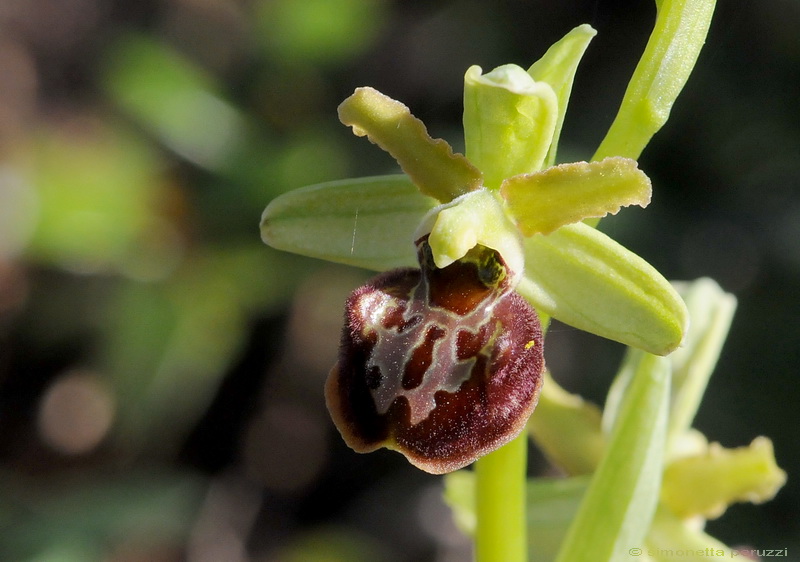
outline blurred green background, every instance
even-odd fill
[[[438,135],[459,146],[462,78],[468,65],[530,64],[567,31],[588,22],[599,31],[580,67],[558,154],[565,162],[589,157],[609,125],[653,23],[653,1],[435,1],[426,3],[367,0],[0,0],[0,561],[464,561],[470,545],[454,528],[440,498],[441,480],[414,470],[397,454],[355,455],[345,447],[326,415],[321,387],[336,354],[343,299],[368,273],[279,253],[261,244],[257,224],[266,202],[286,190],[325,180],[395,171],[392,159],[338,123],[335,108],[357,86],[370,85],[405,103]],[[800,40],[800,3],[794,0],[720,2],[704,53],[665,130],[658,134],[640,161],[654,183],[654,203],[645,211],[626,211],[601,226],[675,280],[711,276],[740,299],[738,315],[696,425],[726,447],[744,445],[762,433],[774,439],[778,462],[789,474],[789,484],[765,506],[738,505],[708,528],[726,543],[800,552],[800,449],[797,445],[800,289]],[[564,386],[601,402],[623,350],[617,345],[557,324],[548,336],[547,362]],[[548,470],[541,456],[531,452],[531,473]]]

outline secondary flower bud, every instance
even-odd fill
[[[333,419],[348,446],[359,452],[369,452],[383,446],[403,453],[411,463],[425,471],[438,474],[457,470],[514,438],[524,427],[537,402],[544,366],[541,331],[536,311],[511,289],[512,274],[496,251],[478,245],[463,258],[443,268],[436,268],[426,236],[417,242],[420,269],[397,269],[380,275],[352,293],[347,301],[339,362],[331,371],[326,386],[326,400]]]

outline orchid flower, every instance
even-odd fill
[[[526,70],[510,63],[486,73],[476,65],[466,70],[464,94],[464,155],[456,153],[444,139],[433,139],[405,105],[371,88],[359,88],[339,106],[339,120],[393,156],[403,174],[333,181],[292,191],[273,200],[262,214],[261,238],[274,248],[383,272],[352,293],[346,302],[339,358],[324,389],[331,417],[348,446],[364,453],[383,447],[398,450],[415,466],[432,473],[447,473],[447,498],[464,530],[475,534],[478,561],[526,561],[530,538],[532,559],[568,562],[662,559],[661,546],[724,548],[700,529],[706,518],[717,516],[733,501],[770,499],[784,481],[768,440],[759,437],[749,448],[731,450],[712,444],[690,427],[736,306],[734,299],[709,280],[673,285],[644,260],[595,228],[598,219],[630,205],[648,206],[652,185],[635,160],[653,135],[663,125],[700,52],[714,8],[714,0],[658,0],[656,25],[608,134],[590,161],[556,164],[557,146],[578,62],[596,32],[586,24],[572,30]],[[560,388],[544,367],[544,334],[550,317],[630,347],[603,411]],[[551,460],[572,478],[525,483],[525,445],[528,432]],[[477,460],[475,472],[458,470]]]
[[[342,359],[330,377],[326,393],[333,417],[349,446],[364,452],[384,445],[402,451],[413,464],[431,472],[451,472],[519,435],[537,400],[543,364],[537,314],[533,310],[579,328],[662,356],[679,347],[688,324],[685,305],[668,281],[641,258],[582,220],[613,213],[630,204],[646,206],[651,198],[651,182],[632,159],[612,156],[599,161],[552,165],[576,66],[595,31],[581,25],[553,46],[543,58],[527,70],[508,64],[484,75],[477,65],[466,70],[464,123],[466,156],[456,153],[443,139],[432,139],[406,106],[370,88],[359,88],[338,107],[341,121],[394,156],[405,174],[330,182],[293,191],[272,201],[262,216],[262,239],[279,249],[372,269],[393,270],[416,265],[421,274],[401,273],[382,275],[348,301]],[[474,395],[456,408],[460,388],[465,393],[485,362],[488,371],[500,373],[478,389],[487,407],[477,408]],[[476,302],[453,307],[432,302],[431,296],[446,291],[455,302],[468,294]],[[507,297],[514,301],[506,319],[486,315]],[[448,418],[451,431],[432,431]],[[420,359],[436,347],[437,361]],[[475,278],[457,287],[453,279]],[[512,327],[510,319],[527,318]],[[410,367],[416,350],[418,367]],[[389,322],[391,314],[405,316]]]

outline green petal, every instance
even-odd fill
[[[303,255],[375,270],[383,270],[403,266],[417,266],[413,234],[416,226],[437,201],[420,193],[406,175],[394,175],[343,180],[314,185],[292,191],[278,197],[269,204],[262,215],[261,232],[263,241],[278,249]]]
[[[674,373],[674,382],[670,420],[670,448],[691,426],[706,388],[709,379],[715,367],[723,345],[727,337],[737,304],[736,298],[731,294],[724,292],[716,282],[706,277],[691,283],[678,283],[674,285],[685,301],[689,311],[691,322],[684,344],[670,356]]]
[[[610,213],[615,215],[622,206],[637,205],[645,208],[651,200],[651,184],[649,179],[637,166],[636,161],[624,158],[607,158],[599,162],[581,162],[559,165],[537,173],[514,176],[505,180],[502,185],[501,192],[507,203],[511,213],[522,233],[527,236],[537,233],[549,234],[564,225],[575,223],[589,217],[602,217]]]
[[[651,138],[667,121],[671,108],[693,69],[706,37],[716,0],[662,0],[658,5],[657,19],[644,53],[632,76],[617,115],[608,132],[594,156],[593,161],[610,156],[622,156],[637,159]]]
[[[573,29],[559,41],[549,48],[545,55],[528,69],[528,74],[536,80],[548,83],[553,89],[557,96],[558,112],[555,130],[545,163],[546,167],[552,166],[555,162],[557,146],[577,67],[589,43],[597,32],[591,26],[584,24]]]
[[[699,515],[709,519],[719,517],[732,502],[741,501],[759,503],[772,499],[786,481],[786,473],[777,466],[771,441],[764,437],[758,437],[747,447],[726,449],[713,442],[705,453],[675,460],[669,464],[664,474],[664,481],[661,494],[662,500],[677,515],[684,518]]]
[[[430,233],[429,242],[437,268],[443,268],[466,255],[468,251],[479,244],[498,251],[511,271],[518,276],[522,274],[524,267],[522,244],[518,232],[505,213],[497,196],[493,192],[483,189],[465,195],[432,211],[422,222],[414,235],[414,240]]]
[[[368,136],[369,140],[381,147],[395,158],[403,170],[424,194],[435,198],[442,202],[447,202],[465,193],[480,188],[483,175],[462,155],[453,153],[452,148],[443,139],[431,139],[423,123],[412,115],[406,106],[371,88],[358,88],[353,94],[341,103],[338,109],[341,122],[351,127],[357,136]]]
[[[534,81],[526,71],[515,65],[504,65],[483,76],[481,67],[471,66],[465,74],[464,107],[464,126],[466,155],[484,174],[484,185],[490,188],[497,188],[503,179],[514,175],[536,171],[541,168],[554,134],[558,113],[558,105],[555,93],[548,83]]]
[[[516,290],[543,312],[580,329],[659,355],[667,354],[680,345],[688,324],[688,315],[685,305],[674,289],[651,265],[604,234],[582,223],[562,227],[550,235],[538,234],[524,240],[526,273]]]
[[[633,545],[642,545],[657,505],[665,444],[671,372],[668,359],[640,352],[636,372],[623,400],[617,420],[610,437],[608,450],[592,480],[558,557],[556,562],[587,562],[624,560]]]

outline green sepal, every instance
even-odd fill
[[[428,240],[437,267],[443,268],[464,257],[468,251],[479,244],[497,251],[502,257],[508,267],[518,280],[524,269],[524,261],[521,237],[505,213],[497,195],[489,190],[483,189],[467,194],[449,203],[432,210],[422,222],[414,235],[415,241],[426,234],[430,235]]]
[[[393,156],[403,170],[413,181],[423,194],[436,198],[441,202],[447,202],[463,194],[479,188],[482,183],[482,174],[463,155],[455,153],[445,140],[431,138],[422,122],[411,114],[405,105],[371,88],[357,88],[354,93],[340,104],[338,110],[341,123],[352,127],[356,135],[365,136]]]
[[[545,55],[531,66],[527,72],[534,80],[548,83],[553,89],[556,94],[558,111],[555,129],[551,143],[545,162],[545,167],[552,166],[555,162],[557,147],[577,67],[590,42],[597,32],[589,24],[583,24],[573,29],[560,40],[549,48]]]
[[[514,175],[533,172],[541,169],[553,138],[558,114],[557,97],[551,86],[544,82],[537,82],[521,67],[511,64],[498,67],[483,76],[481,67],[471,66],[465,74],[463,126],[465,138],[466,156],[484,173],[484,186],[493,189],[498,188],[503,179]]]
[[[592,479],[583,501],[564,542],[556,562],[585,562],[622,560],[632,545],[642,545],[658,502],[665,445],[671,374],[669,361],[665,358],[640,352],[634,376],[626,392],[610,437],[608,449]]]
[[[501,192],[507,203],[509,211],[523,235],[530,236],[536,233],[549,234],[564,225],[575,223],[589,217],[602,217],[608,214],[616,214],[622,206],[637,205],[645,208],[650,202],[652,190],[650,180],[637,166],[637,162],[628,158],[610,157],[598,162],[578,162],[558,165],[535,173],[515,176],[502,181]]]
[[[439,203],[434,198],[423,196],[406,175],[388,175],[335,181],[309,186],[286,193],[273,200],[264,211],[261,222],[261,233],[263,241],[274,248],[307,256],[379,271],[404,266],[416,266],[417,262],[413,236],[414,230],[428,211]]]
[[[659,355],[666,355],[680,345],[688,325],[688,314],[685,304],[671,285],[651,265],[604,234],[582,223],[567,225],[548,235],[538,234],[524,240],[526,273],[516,290],[541,311],[569,325]]]

